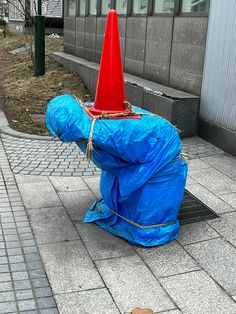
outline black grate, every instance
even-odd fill
[[[189,192],[185,190],[184,199],[181,206],[178,218],[180,222],[181,225],[187,224],[200,221],[205,221],[203,220],[218,218],[218,215],[214,212],[207,206],[200,201],[200,200],[195,197]]]

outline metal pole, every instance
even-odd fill
[[[42,11],[41,6],[42,8],[41,0],[38,0],[38,15],[36,15],[34,20],[35,22],[35,76],[40,76],[45,74],[45,16],[42,16]]]

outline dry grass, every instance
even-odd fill
[[[52,52],[63,50],[63,38],[56,39],[47,37],[45,42],[46,52],[45,64],[46,68],[46,75],[39,77],[35,77],[29,51],[12,55],[10,51],[22,46],[31,41],[30,36],[20,35],[22,36],[11,36],[5,39],[0,38],[1,82],[5,91],[5,98],[4,111],[11,127],[19,131],[36,134],[48,134],[44,123],[40,122],[43,120],[47,104],[53,97],[61,94],[68,93],[73,95],[84,101],[90,100],[93,98],[77,74],[71,73],[52,60],[51,55]],[[35,115],[41,117],[41,119],[35,119]]]

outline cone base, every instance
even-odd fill
[[[110,114],[118,114],[127,113],[130,111],[127,109],[121,111],[111,110],[104,110],[96,109],[93,105],[92,107],[88,107],[88,111],[94,116],[102,115],[104,113],[109,115]],[[125,115],[127,116],[113,117],[109,117],[105,119],[108,119],[116,120],[121,119],[141,119],[141,116],[137,115]],[[89,117],[92,118],[92,116]]]

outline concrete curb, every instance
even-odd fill
[[[4,134],[16,137],[29,139],[32,140],[37,140],[54,141],[58,141],[58,139],[51,136],[42,136],[31,134],[21,132],[14,130],[10,127],[7,119],[3,111],[4,110],[0,110],[0,131],[3,135]]]

